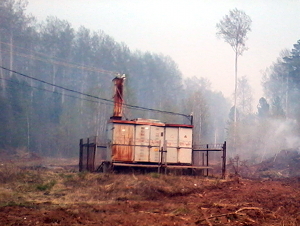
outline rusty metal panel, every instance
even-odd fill
[[[134,146],[130,145],[112,145],[111,150],[112,148],[112,160],[115,161],[120,161],[129,162],[133,161],[133,152]]]
[[[192,148],[192,128],[179,128],[179,147],[182,148]]]
[[[120,119],[122,118],[123,102],[123,89],[124,77],[116,77],[113,79],[114,85],[115,83],[114,100],[114,105],[113,116],[110,118]]]
[[[111,148],[112,160],[115,161],[124,161],[128,162],[129,161],[133,161],[134,141],[134,125],[128,124],[122,124],[114,123],[112,128],[112,139]]]
[[[192,149],[190,148],[179,148],[178,151],[178,162],[181,163],[192,164]]]
[[[115,123],[112,129],[113,131],[112,144],[123,145],[134,145],[134,125],[128,124],[119,124]]]

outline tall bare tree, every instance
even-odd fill
[[[242,54],[247,48],[245,44],[247,38],[247,34],[251,29],[251,25],[252,21],[250,17],[243,11],[235,8],[235,9],[229,11],[229,15],[225,15],[220,22],[216,24],[217,32],[217,37],[223,38],[225,42],[227,42],[231,46],[235,53],[235,80],[234,103],[235,108],[234,112],[234,121],[236,124],[236,112],[237,90],[237,62],[238,56],[242,55]]]
[[[237,106],[242,114],[244,116],[248,115],[252,113],[252,104],[253,100],[252,91],[251,87],[246,76],[243,76],[238,79],[237,92]]]

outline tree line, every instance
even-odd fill
[[[112,112],[112,98],[113,93],[112,80],[118,73],[126,74],[125,103],[135,106],[142,106],[144,109],[125,107],[124,117],[129,119],[138,118],[153,118],[172,123],[190,123],[187,117],[174,114],[168,114],[145,109],[158,109],[165,111],[182,113],[188,115],[193,113],[197,142],[223,142],[226,135],[225,127],[229,109],[229,101],[219,92],[212,91],[208,80],[196,77],[183,79],[182,74],[177,65],[169,56],[149,52],[133,51],[124,43],[118,43],[110,36],[101,31],[94,31],[82,26],[75,30],[68,21],[50,16],[44,21],[37,21],[35,17],[25,14],[27,1],[3,0],[0,4],[0,102],[1,107],[0,116],[0,150],[6,150],[24,147],[28,150],[42,155],[57,156],[73,156],[78,154],[78,143],[80,138],[95,135],[105,139],[106,135],[106,124]],[[77,94],[81,92],[89,96]]]
[[[252,96],[247,94],[250,90],[247,84],[247,80],[243,81],[243,77],[238,80],[238,103],[237,112],[236,137],[233,133],[234,119],[233,106],[231,109],[228,122],[228,141],[231,146],[236,138],[236,145],[232,147],[233,153],[241,155],[245,158],[251,159],[255,162],[261,161],[268,157],[276,155],[280,151],[289,149],[298,150],[300,143],[300,104],[299,100],[300,92],[300,39],[293,46],[292,50],[283,50],[278,58],[264,73],[262,81],[265,97],[260,98],[256,106],[256,113],[251,113],[249,106],[244,108],[244,102],[247,106],[247,98]]]
[[[171,57],[162,54],[138,51],[133,51],[124,43],[119,43],[102,31],[92,31],[84,26],[74,29],[68,21],[50,16],[44,21],[38,21],[32,16],[25,13],[27,1],[2,0],[0,6],[0,151],[23,148],[41,155],[56,156],[76,156],[78,152],[78,143],[80,138],[97,135],[104,141],[106,137],[106,124],[112,113],[113,78],[119,73],[126,74],[125,89],[125,100],[124,119],[145,118],[157,119],[169,123],[190,123],[189,115],[194,114],[194,143],[222,143],[227,140],[230,155],[238,154],[254,161],[258,161],[284,148],[297,146],[300,124],[300,105],[298,99],[300,93],[299,66],[300,40],[295,44],[293,49],[283,51],[277,61],[265,72],[263,82],[265,96],[260,98],[254,106],[251,87],[246,76],[235,76],[236,88],[234,92],[234,105],[219,92],[213,91],[209,80],[199,76],[184,78],[176,63]]]
[[[284,149],[291,148],[296,151],[300,145],[299,138],[300,119],[299,114],[300,110],[298,101],[300,92],[299,79],[299,58],[300,40],[291,51],[286,50],[281,53],[281,57],[266,71],[262,82],[264,89],[265,97],[261,97],[258,102],[255,113],[253,113],[252,105],[250,104],[253,100],[251,92],[251,88],[248,83],[247,77],[243,76],[239,78],[237,76],[237,62],[238,56],[242,55],[243,51],[247,49],[245,42],[247,39],[247,34],[251,29],[251,19],[243,10],[233,9],[216,25],[217,31],[217,36],[222,38],[231,46],[235,53],[235,80],[234,105],[230,110],[227,128],[227,139],[232,155],[236,154],[241,155],[245,158],[253,160],[254,162],[261,161],[270,156],[275,154]]]

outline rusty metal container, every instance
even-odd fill
[[[116,122],[108,124],[108,138],[110,142],[108,148],[108,153],[110,154],[112,162],[113,161],[132,162],[134,159],[134,125],[132,124],[126,123],[122,123],[122,121],[115,120]]]
[[[160,150],[163,144],[164,136],[164,124],[156,120],[140,119],[131,121],[119,120],[110,120],[108,127],[108,136],[109,144],[107,152],[107,156],[111,156],[110,161],[117,162],[151,162],[158,163],[160,159]]]
[[[111,161],[116,162],[133,162],[158,163],[162,162],[169,164],[192,164],[192,126],[188,125],[184,125],[170,124],[166,125],[156,120],[144,119],[139,119],[131,121],[119,120],[110,120],[108,127],[108,134],[109,143],[107,156],[111,156]]]

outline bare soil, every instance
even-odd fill
[[[192,176],[160,175],[156,173],[142,174],[121,174],[78,173],[76,166],[78,160],[50,159],[26,159],[22,161],[0,161],[0,225],[109,225],[113,226],[119,225],[202,225],[216,226],[221,225],[286,225],[300,225],[300,178],[296,177],[290,178],[268,178],[246,179],[239,176],[229,177],[225,180]]]

